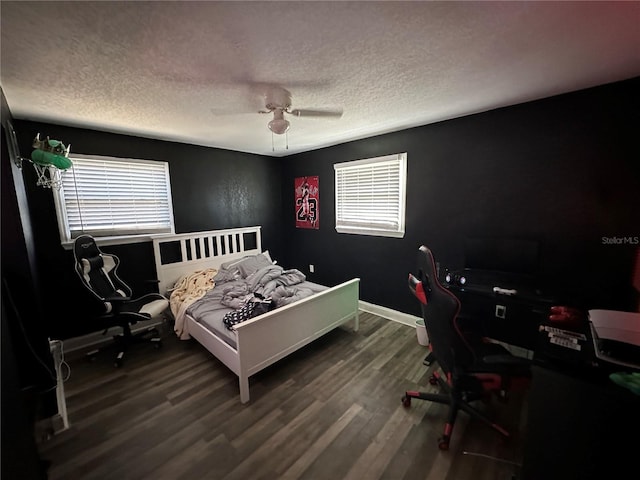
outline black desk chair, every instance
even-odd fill
[[[163,296],[156,293],[151,293],[138,298],[132,298],[132,289],[118,277],[116,272],[120,261],[116,255],[103,253],[97,245],[94,238],[88,235],[82,235],[75,240],[74,245],[75,269],[83,284],[88,290],[104,304],[105,313],[98,318],[101,325],[107,325],[105,332],[111,327],[118,327],[122,328],[122,333],[113,337],[119,347],[115,362],[116,367],[121,367],[127,348],[134,343],[152,343],[158,348],[162,345],[156,328],[151,328],[137,334],[132,333],[131,326],[138,322],[158,317],[169,307],[169,301]]]
[[[443,393],[431,393],[416,391],[406,391],[402,401],[405,407],[409,407],[413,398],[449,405],[449,412],[443,435],[438,442],[440,450],[447,450],[457,415],[460,409],[485,423],[507,438],[509,433],[472,405],[473,401],[489,397],[494,393],[504,400],[508,391],[516,387],[527,387],[531,376],[530,361],[513,355],[504,347],[467,331],[463,331],[458,321],[460,302],[456,296],[439,283],[436,273],[436,267],[432,253],[426,246],[420,246],[418,264],[419,272],[417,276],[409,274],[409,290],[419,299],[429,339],[429,346],[433,361],[437,362],[444,376],[436,371],[428,382],[433,385],[439,385]]]

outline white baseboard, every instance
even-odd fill
[[[360,300],[359,305],[360,310],[377,315],[390,320],[416,328],[416,321],[421,319],[421,317],[414,316],[385,307],[373,304]]]
[[[414,316],[385,307],[359,300],[359,306],[360,310],[377,315],[390,320],[415,328],[416,322],[420,317]],[[102,332],[96,332],[86,335],[63,340],[64,347],[64,351],[68,353],[93,347],[108,343],[113,341],[110,332],[103,335]],[[163,320],[159,318],[142,322],[138,322],[132,329],[132,333],[136,333],[148,328],[158,326],[162,324]],[[113,330],[114,335],[117,330]]]
[[[416,328],[416,321],[422,320],[422,318],[404,313],[385,307],[359,300],[359,310],[380,316],[384,318]],[[496,341],[496,343],[500,344],[506,348],[511,353],[516,356],[532,359],[533,357],[533,351],[516,346],[507,344],[502,342]]]
[[[89,334],[82,336],[70,338],[63,341],[64,351],[68,353],[92,347],[96,347],[113,341],[113,335],[120,333],[120,329],[116,328],[111,329],[103,335],[102,331]],[[136,323],[132,328],[132,333],[137,333],[143,330],[161,325],[165,321],[161,318],[158,318]]]

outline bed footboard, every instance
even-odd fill
[[[312,296],[282,307],[248,321],[236,325],[237,337],[237,349],[239,360],[239,376],[241,403],[249,402],[249,390],[248,377],[256,373],[348,321],[354,319],[354,330],[358,330],[359,278],[348,281]]]
[[[249,377],[350,320],[354,320],[354,330],[358,330],[359,278],[355,278],[341,284],[249,320],[234,326],[237,336],[235,349],[191,317],[186,317],[189,334],[239,377],[241,403],[249,402]],[[222,230],[158,236],[152,238],[160,291],[164,293],[169,291],[178,279],[184,275],[200,269],[217,268],[224,262],[261,252],[261,228],[257,226]]]
[[[194,338],[238,376],[241,403],[250,402],[249,377],[339,326],[353,320],[354,332],[359,328],[359,279],[355,278],[329,289],[236,325],[237,345],[235,349],[229,345],[201,324],[188,317],[190,335]]]

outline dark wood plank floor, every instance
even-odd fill
[[[410,408],[403,408],[401,398],[406,389],[434,389],[427,383],[432,370],[421,363],[428,351],[417,343],[415,329],[363,312],[358,333],[344,326],[250,378],[251,402],[240,405],[237,378],[195,341],[180,341],[166,328],[163,347],[135,346],[120,369],[114,369],[111,352],[101,352],[93,363],[81,357],[67,358],[71,374],[65,385],[70,428],[39,444],[42,458],[50,462],[49,479],[153,480],[205,479],[410,480],[509,480],[520,471],[516,464],[521,461],[525,397],[511,397],[506,405],[497,401],[480,405],[513,433],[508,441],[464,413],[459,414],[449,452],[440,451],[436,445],[446,418],[446,407],[414,399]]]

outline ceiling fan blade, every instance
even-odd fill
[[[221,108],[213,107],[209,108],[209,112],[216,117],[233,116],[242,115],[253,114],[255,110],[248,110],[232,108]],[[261,113],[271,113],[269,112],[258,112]]]
[[[288,112],[289,114],[300,117],[323,117],[338,118],[343,115],[343,109],[336,109],[332,110],[328,109],[294,109]]]

